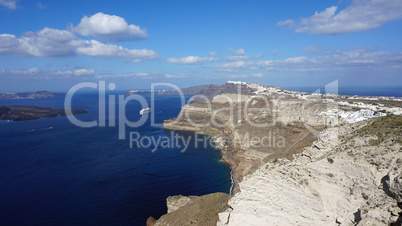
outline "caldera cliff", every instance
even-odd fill
[[[377,99],[374,105],[378,107],[385,100],[392,108],[372,108],[368,110],[360,103],[370,97],[360,97],[357,109],[349,96],[312,94],[296,92],[269,86],[237,82],[231,82],[230,86],[234,85],[248,92],[226,93],[219,92],[211,98],[184,106],[177,118],[164,121],[165,129],[194,131],[206,134],[214,138],[217,147],[221,152],[223,161],[231,166],[235,184],[231,191],[232,195],[225,210],[220,211],[218,225],[368,225],[380,225],[397,224],[401,222],[402,174],[401,170],[402,160],[402,116],[396,116],[400,110],[401,99]],[[163,225],[175,225],[165,220],[175,212],[175,217],[190,218],[195,214],[209,219],[216,219],[216,213],[202,214],[203,209],[197,209],[198,213],[186,211],[189,206],[184,205],[161,217],[164,221],[157,220],[147,223]]]

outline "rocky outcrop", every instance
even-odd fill
[[[218,213],[224,211],[229,207],[227,203],[230,197],[228,194],[222,193],[215,193],[202,196],[180,196],[182,195],[168,197],[167,200],[168,213],[162,216],[157,220],[151,217],[147,221],[147,225],[156,225],[154,226],[163,225],[170,225],[174,226],[179,225],[216,225],[218,219]]]
[[[302,153],[296,154],[294,160],[281,159],[267,163],[251,174],[245,177],[239,185],[241,190],[229,201],[230,208],[224,212],[219,214],[220,218],[218,225],[359,225],[378,225],[399,224],[401,219],[401,210],[397,203],[400,197],[400,164],[402,160],[401,125],[395,127],[389,122],[389,118],[381,118],[356,124],[330,128],[320,133],[319,140],[309,147],[305,148]],[[396,117],[391,120],[396,125],[402,121],[402,117]],[[377,135],[370,134],[374,127]],[[381,139],[381,143],[375,142]],[[388,176],[387,180],[382,179]]]
[[[401,169],[400,171],[396,171],[390,172],[385,176],[383,181],[384,191],[399,202],[402,202],[402,176]],[[402,159],[398,159],[396,165],[401,167],[402,163]]]
[[[306,101],[287,97],[279,97],[268,94],[253,95],[225,93],[214,97],[211,102],[195,102],[189,105],[185,105],[177,118],[164,121],[164,129],[193,131],[200,132],[213,137],[222,154],[222,159],[232,167],[235,181],[241,181],[244,176],[256,170],[264,163],[277,158],[285,158],[292,159],[293,154],[299,153],[306,146],[310,145],[317,139],[316,134],[323,129],[327,121],[316,113],[325,109],[329,106],[316,101],[306,104]],[[236,185],[233,190],[236,191]]]

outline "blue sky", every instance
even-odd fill
[[[402,0],[361,0],[307,1],[249,1],[67,1],[0,0],[0,92],[29,91],[37,90],[66,91],[77,83],[103,80],[116,83],[117,89],[149,89],[152,82],[170,82],[182,87],[211,83],[221,84],[229,80],[240,80],[284,87],[307,86],[322,86],[338,78],[340,86],[401,86],[402,79]]]

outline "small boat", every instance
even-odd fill
[[[150,113],[151,112],[151,108],[143,108],[140,112],[141,115],[144,114]]]

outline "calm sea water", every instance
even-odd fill
[[[150,152],[154,147],[145,148],[129,147],[129,140],[119,140],[117,127],[80,128],[70,123],[66,117],[58,117],[19,122],[0,121],[0,225],[59,225],[86,224],[143,225],[149,216],[157,218],[166,213],[166,198],[171,195],[202,195],[214,192],[229,192],[231,184],[229,167],[219,161],[220,153],[209,146],[205,147],[192,143],[183,154],[179,147],[165,148],[160,147],[154,152]],[[155,116],[157,122],[177,116],[182,106],[178,97],[170,96],[159,96],[156,100]],[[73,108],[86,110],[90,113],[76,116],[84,121],[96,120],[98,113],[97,94],[82,94],[73,99]],[[64,98],[42,100],[1,100],[0,105],[32,105],[42,107],[63,108]],[[170,137],[170,131],[151,126],[149,122],[139,128],[127,128],[127,132],[139,132],[141,136],[160,137]],[[127,117],[132,121],[137,121],[141,107],[138,102],[132,101],[127,106]],[[186,138],[195,136],[190,132],[178,132],[179,136]]]

